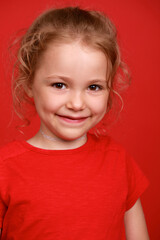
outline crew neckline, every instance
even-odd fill
[[[37,152],[41,154],[51,155],[54,154],[72,154],[78,152],[80,152],[84,150],[88,150],[88,148],[91,144],[91,139],[92,141],[93,136],[91,136],[92,134],[87,133],[87,141],[82,146],[72,149],[66,149],[60,150],[62,149],[58,150],[54,149],[55,150],[51,149],[44,149],[37,147],[36,147],[32,145],[26,141],[25,140],[19,141],[23,146],[24,147],[31,151]]]

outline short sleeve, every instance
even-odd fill
[[[132,157],[127,156],[127,161],[126,165],[128,188],[128,192],[126,204],[126,210],[128,210],[135,204],[138,199],[147,188],[149,184],[149,182],[145,175],[144,174],[141,170],[138,165]]]

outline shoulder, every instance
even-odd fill
[[[0,160],[3,161],[7,159],[12,158],[24,153],[26,150],[23,146],[20,141],[14,141],[9,143],[8,143],[0,147]]]
[[[94,155],[99,157],[100,158],[104,159],[111,164],[113,164],[125,169],[128,168],[128,163],[130,166],[134,160],[132,156],[124,146],[110,136],[98,136],[92,135],[91,137],[94,144],[92,144],[92,149],[94,149]]]
[[[90,134],[90,137],[95,144],[97,149],[101,150],[102,151],[106,151],[104,152],[109,151],[117,152],[121,153],[120,152],[124,154],[126,154],[126,150],[124,146],[123,146],[117,141],[110,136],[108,135],[103,135],[97,136],[93,134]]]

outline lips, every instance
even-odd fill
[[[60,120],[70,123],[80,123],[85,121],[88,117],[84,117],[78,116],[79,117],[72,116],[68,116],[56,115],[58,116]]]

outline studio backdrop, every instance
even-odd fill
[[[1,26],[0,31],[0,137],[0,146],[15,139],[28,139],[38,130],[39,124],[39,120],[36,115],[32,117],[32,122],[30,126],[21,128],[22,132],[18,130],[17,126],[22,125],[22,122],[17,119],[13,111],[11,92],[11,83],[13,60],[14,59],[11,53],[11,43],[13,39],[21,34],[43,10],[46,10],[51,7],[58,7],[72,5],[76,5],[90,9],[94,9],[102,11],[109,16],[116,26],[118,31],[118,40],[121,48],[122,58],[129,67],[132,78],[131,86],[122,94],[124,103],[124,107],[118,118],[108,127],[108,134],[121,143],[130,153],[134,157],[141,168],[150,181],[150,185],[141,198],[151,239],[156,240],[160,240],[160,193],[159,189],[160,179],[160,88],[159,58],[160,54],[160,2],[157,0],[136,0],[132,1],[124,0],[79,0],[71,1],[65,0],[61,1],[51,0],[36,0],[32,1],[10,0],[2,0],[0,3],[0,22]]]

